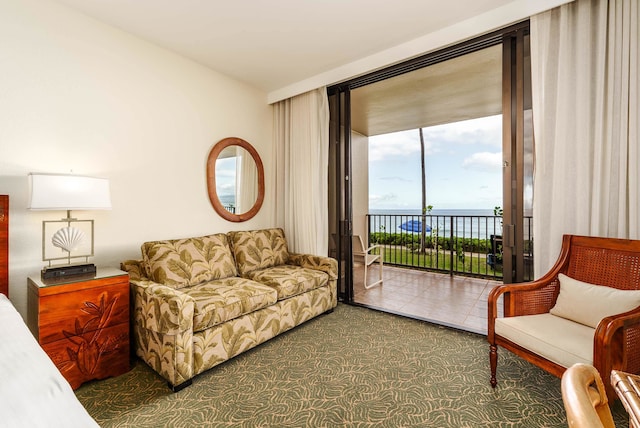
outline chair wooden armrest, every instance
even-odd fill
[[[500,285],[493,288],[488,296],[489,312],[489,316],[497,313],[496,309],[499,298],[504,295],[507,300],[514,294],[525,295],[524,293],[530,293],[531,298],[540,301],[539,297],[543,297],[549,292],[544,288],[549,287],[556,287],[555,283],[551,281],[536,280],[530,282],[511,284]],[[515,308],[510,307],[508,311],[505,307],[505,316],[525,315],[518,313],[512,313]],[[536,311],[531,313],[544,313],[546,306],[545,304],[539,312]],[[557,281],[557,276],[553,279]],[[492,306],[495,310],[491,310]]]
[[[494,320],[497,316],[497,300],[501,295],[505,295],[504,308],[504,316],[513,316],[530,315],[548,312],[554,304],[557,297],[559,285],[558,276],[559,273],[566,273],[567,267],[570,260],[570,251],[571,235],[564,235],[561,252],[555,264],[545,275],[538,279],[530,282],[502,285],[494,288],[491,292],[488,299],[489,320]],[[493,321],[489,321],[489,331],[492,327]]]
[[[635,338],[639,337],[640,333],[640,307],[625,313],[604,318],[597,326],[594,337],[594,360],[593,364],[600,373],[611,373],[612,370],[624,368],[628,370],[629,367],[637,367],[640,362],[640,356],[637,355],[640,349]],[[607,386],[607,394],[611,397],[615,396],[612,384]]]
[[[557,275],[550,278],[545,277],[535,281],[521,283],[500,285],[493,288],[490,292],[488,298],[488,339],[490,343],[494,343],[494,335],[495,319],[499,316],[498,309],[498,304],[500,297],[503,297],[503,308],[504,316],[511,316],[530,315],[548,312],[553,305],[557,291],[558,284]]]

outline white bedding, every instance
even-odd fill
[[[48,427],[99,427],[77,399],[71,387],[36,341],[20,315],[5,295],[0,294],[0,427]]]

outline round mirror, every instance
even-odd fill
[[[237,222],[245,221],[255,216],[261,207],[264,199],[264,174],[262,161],[256,150],[246,141],[239,138],[231,137],[219,141],[210,151],[207,162],[207,185],[210,202],[217,213],[222,217],[230,221]]]

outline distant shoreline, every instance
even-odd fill
[[[426,213],[425,215],[440,216],[444,215],[463,216],[494,216],[494,209],[432,209],[430,213]],[[377,215],[421,215],[422,213],[421,209],[370,209],[368,214]]]
[[[489,239],[490,235],[499,235],[502,231],[502,220],[499,216],[495,216],[493,209],[432,209],[431,212],[425,214],[425,224],[429,227],[429,231],[439,231],[441,236],[450,236],[452,227],[454,236],[472,238]],[[417,233],[404,230],[399,226],[408,221],[421,221],[423,217],[420,209],[377,209],[369,211],[369,231],[374,232],[399,233]]]

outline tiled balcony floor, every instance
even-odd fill
[[[356,264],[354,268],[354,301],[368,306],[441,324],[481,334],[487,334],[487,298],[490,290],[501,282],[491,280],[449,275],[388,266],[383,267],[383,284],[367,290],[363,286],[363,266]],[[367,280],[370,284],[378,278],[377,266],[373,265],[369,267]]]

